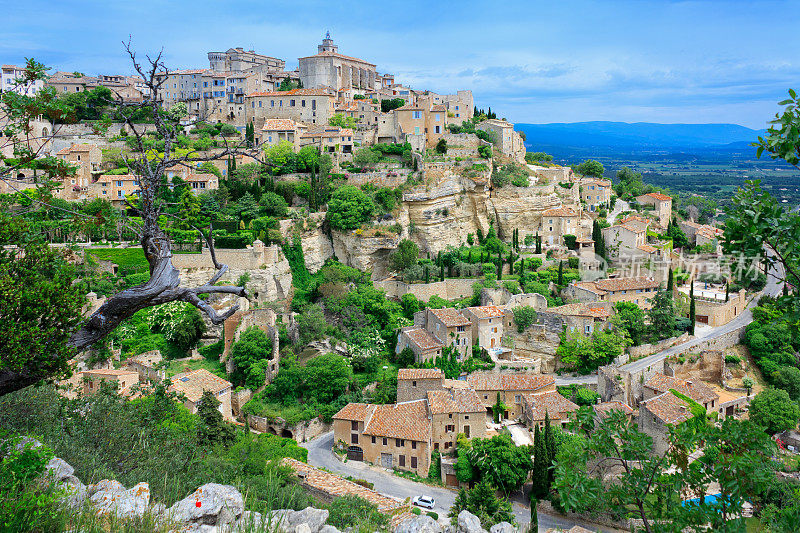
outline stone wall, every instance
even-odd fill
[[[412,294],[418,299],[425,302],[429,301],[432,296],[436,295],[442,298],[449,300],[460,299],[473,295],[473,285],[480,280],[475,278],[446,278],[445,280],[431,283],[408,284],[404,282],[392,279],[388,279],[374,282],[376,287],[384,290],[390,298],[400,298],[405,294]]]
[[[727,323],[740,314],[747,306],[746,292],[743,288],[738,294],[731,294],[728,302],[718,302],[697,297],[695,300],[696,306],[696,314],[697,318],[706,317],[707,324],[712,327],[718,327]]]
[[[625,364],[632,359],[637,359],[654,354],[675,345],[687,342],[691,336],[687,333],[678,337],[674,337],[650,344],[645,344],[637,346],[632,346],[628,348],[627,353],[621,355],[616,362],[620,365]]]
[[[300,422],[294,425],[289,425],[283,420],[279,418],[273,420],[263,417],[248,415],[247,420],[249,427],[257,431],[293,439],[299,443],[304,443],[322,434],[332,430],[332,425],[324,422],[318,418]]]
[[[643,385],[656,373],[664,373],[664,361],[658,361],[640,371],[632,372],[623,370],[612,365],[605,366],[598,369],[598,385],[597,390],[603,402],[614,400],[621,401],[632,407],[637,407],[644,397]]]
[[[664,366],[664,373],[669,376],[673,376],[682,379],[695,379],[699,378],[703,381],[721,384],[723,381],[723,375],[725,367],[725,359],[723,350],[706,350],[695,356],[684,357],[682,362],[674,356],[667,359]]]
[[[251,399],[252,393],[251,389],[243,389],[231,392],[231,406],[233,414],[236,417],[240,416],[241,412],[241,408]]]
[[[351,185],[360,186],[368,183],[378,187],[396,188],[406,183],[411,170],[407,168],[397,168],[395,169],[377,170],[373,172],[361,173],[352,173],[348,174],[347,182]]]
[[[743,340],[746,328],[746,324],[736,329],[726,333],[714,339],[703,341],[691,347],[691,352],[700,352],[708,350],[724,350],[738,344]]]
[[[263,266],[274,264],[281,259],[283,255],[278,245],[265,246],[258,240],[253,245],[243,249],[216,249],[216,256],[219,263],[226,264],[230,269],[245,270],[252,270],[259,269]],[[213,263],[208,249],[204,248],[201,253],[174,254],[172,262],[177,269],[201,268],[213,268]]]

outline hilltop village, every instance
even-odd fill
[[[783,287],[759,265],[744,265],[723,252],[723,230],[715,210],[703,210],[624,168],[611,177],[596,160],[565,167],[527,144],[512,122],[477,104],[469,87],[449,95],[411,87],[366,60],[344,54],[330,34],[289,72],[285,60],[241,48],[209,53],[207,67],[156,71],[151,84],[141,75],[94,75],[60,71],[24,84],[25,66],[3,65],[0,87],[6,94],[51,94],[67,104],[69,119],[38,116],[27,126],[36,139],[36,155],[69,169],[46,183],[35,167],[15,167],[22,135],[10,131],[0,138],[4,166],[15,170],[0,182],[0,204],[66,256],[86,289],[83,317],[91,317],[118,293],[146,283],[154,273],[130,224],[139,220],[143,176],[129,163],[138,157],[153,161],[172,153],[186,160],[165,170],[159,199],[165,207],[159,224],[172,243],[171,262],[186,287],[223,286],[232,290],[206,295],[202,303],[217,311],[239,306],[217,324],[196,305],[175,301],[137,311],[101,341],[71,360],[72,374],[58,381],[58,396],[72,402],[107,394],[139,406],[156,391],[176,397],[186,413],[206,419],[212,401],[222,423],[242,433],[293,440],[309,452],[279,455],[293,482],[318,498],[304,507],[348,496],[364,499],[377,510],[373,528],[401,531],[522,531],[534,516],[568,516],[573,529],[643,527],[637,512],[569,514],[553,472],[558,453],[590,437],[585,425],[610,419],[648,437],[654,458],[674,450],[674,430],[708,420],[716,424],[751,418],[751,405],[781,367],[749,345],[759,315],[751,312],[762,296],[779,296]],[[114,118],[120,108],[154,100],[179,131],[175,141],[165,144],[156,124],[144,117]],[[720,482],[708,479],[673,497],[685,502],[721,494]],[[424,516],[408,497],[411,482],[439,499]],[[774,438],[799,446],[796,415]],[[500,474],[492,461],[520,461],[522,474]],[[304,521],[305,531],[334,531],[334,525]],[[480,509],[481,491],[497,503],[493,509]],[[751,517],[755,501],[736,511]],[[612,467],[605,481],[626,474]],[[213,250],[201,232],[210,226]]]

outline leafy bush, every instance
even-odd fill
[[[536,310],[530,306],[518,306],[513,309],[514,320],[517,325],[518,332],[522,333],[526,329],[536,321],[537,315]]]
[[[369,533],[385,529],[388,525],[388,516],[379,512],[377,506],[358,496],[352,495],[347,495],[334,499],[328,507],[329,512],[328,523],[341,530],[352,529],[360,533]]]
[[[232,345],[229,356],[234,360],[235,369],[230,378],[236,385],[244,385],[253,390],[257,389],[264,384],[266,367],[273,356],[273,341],[260,329],[255,326],[251,326],[241,334],[239,340]]]
[[[375,207],[371,199],[361,190],[353,186],[347,185],[337,190],[332,194],[328,204],[328,209],[326,217],[330,224],[334,229],[345,230],[350,230],[358,228],[363,223],[370,219],[375,211]]]

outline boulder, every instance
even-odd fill
[[[517,529],[511,524],[507,522],[501,522],[494,525],[490,528],[489,533],[516,533]]]
[[[270,523],[278,526],[278,531],[283,531],[288,533],[295,532],[297,527],[302,524],[308,524],[311,533],[318,533],[328,519],[329,513],[327,510],[308,507],[300,511],[288,510],[279,510],[273,511],[270,515]]]
[[[182,523],[200,525],[224,525],[232,523],[244,513],[243,497],[235,487],[228,485],[222,485],[214,483],[209,483],[200,487],[184,499],[176,503],[168,510],[168,514],[172,520]]]
[[[294,533],[312,533],[312,531],[308,524],[304,523],[301,523],[294,528]]]
[[[441,533],[443,530],[439,523],[429,516],[418,516],[403,521],[395,530],[395,533]]]
[[[63,481],[71,477],[74,477],[74,468],[62,459],[57,457],[53,457],[46,466],[46,470],[53,475],[53,478],[57,481]]]
[[[319,531],[319,533],[340,533],[342,532],[335,527],[331,525],[325,524]]]
[[[121,518],[141,517],[148,508],[150,499],[150,492],[148,483],[140,483],[127,490],[121,483],[113,480],[103,480],[89,488],[89,501],[99,514],[113,514]]]
[[[457,533],[486,533],[486,531],[482,528],[480,520],[477,516],[463,509],[459,514],[457,518]]]

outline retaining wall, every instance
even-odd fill
[[[412,294],[418,299],[425,302],[429,301],[432,296],[437,295],[442,298],[449,300],[460,299],[473,295],[473,284],[481,280],[474,278],[446,278],[445,280],[431,283],[409,284],[401,281],[390,279],[375,282],[375,286],[386,291],[387,297],[400,298],[405,294]]]

